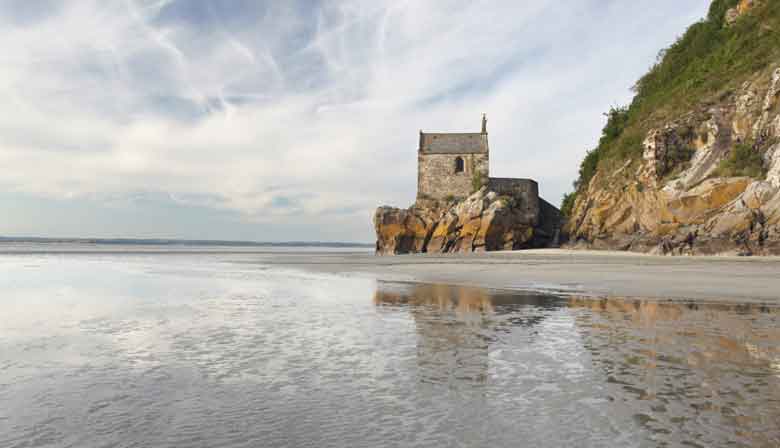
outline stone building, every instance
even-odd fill
[[[486,117],[483,116],[481,133],[426,133],[420,131],[418,155],[418,199],[429,199],[464,198],[468,196],[487,182],[489,174],[489,150]]]
[[[481,133],[427,133],[420,131],[418,154],[418,190],[416,203],[407,209],[384,206],[376,210],[373,220],[377,236],[376,253],[381,255],[419,253],[442,253],[511,250],[557,246],[559,241],[562,218],[559,210],[539,197],[538,184],[532,179],[490,178],[487,121],[483,114]]]
[[[420,131],[418,154],[418,181],[417,200],[442,200],[466,198],[484,186],[497,193],[525,197],[528,205],[532,209],[538,209],[538,186],[535,181],[528,179],[500,178],[489,178],[489,149],[486,117],[483,113],[481,132],[475,133],[427,133]]]

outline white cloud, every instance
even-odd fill
[[[6,22],[0,29],[1,54],[0,89],[0,165],[0,187],[13,194],[110,202],[123,195],[158,192],[178,203],[208,207],[215,213],[238,211],[248,227],[255,226],[260,239],[371,239],[370,214],[375,206],[386,203],[407,206],[413,199],[416,177],[416,144],[418,128],[446,130],[478,129],[480,112],[489,112],[493,170],[499,176],[537,177],[548,200],[556,202],[572,180],[584,150],[595,143],[602,120],[599,114],[615,102],[628,101],[628,88],[650,63],[656,52],[706,11],[707,0],[678,1],[596,2],[391,1],[387,2],[342,1],[319,4],[284,2],[82,1],[69,3],[48,15],[25,14],[25,21],[14,21],[19,9],[0,10]],[[81,231],[92,235],[125,233],[136,236],[131,222],[106,232],[85,223]],[[288,222],[307,232],[299,237],[278,230]],[[0,223],[0,233],[25,227],[18,222]],[[228,231],[216,228],[207,236],[230,239]],[[35,231],[58,235],[55,219],[50,230],[37,226]],[[176,215],[164,227],[176,229]]]

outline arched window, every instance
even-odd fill
[[[462,157],[456,157],[455,162],[455,173],[460,173],[464,172],[464,161]]]

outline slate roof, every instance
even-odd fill
[[[426,154],[457,154],[484,153],[488,153],[488,147],[487,134],[479,133],[420,133],[420,152]]]

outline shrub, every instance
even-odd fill
[[[680,173],[690,166],[689,162],[693,157],[695,153],[695,150],[686,144],[677,144],[669,147],[664,166],[662,171],[660,174],[663,176],[671,176]]]
[[[484,179],[482,173],[478,171],[475,171],[473,176],[472,177],[472,192],[476,192],[481,189],[484,185]]]
[[[562,200],[560,209],[563,216],[566,217],[570,217],[574,207],[576,201],[577,195],[577,191],[569,193],[564,194]]]
[[[612,107],[610,111],[604,114],[607,118],[607,122],[602,131],[598,146],[595,149],[588,151],[580,166],[578,178],[574,183],[575,190],[586,188],[592,178],[595,174],[601,160],[609,156],[609,147],[622,136],[628,121],[628,107]]]
[[[757,179],[763,179],[766,175],[766,170],[764,166],[764,162],[760,152],[755,146],[747,143],[740,143],[735,146],[728,157],[720,162],[719,166],[714,173],[714,177],[733,177],[746,176]]]
[[[707,18],[708,21],[713,23],[722,24],[724,21],[727,10],[731,8],[736,6],[739,2],[739,0],[714,0],[710,6]]]
[[[628,122],[629,116],[629,108],[624,106],[622,107],[612,107],[608,112],[603,115],[607,117],[607,122],[604,128],[603,128],[601,137],[599,141],[599,147],[605,147],[619,138],[622,134]]]
[[[595,174],[598,164],[600,155],[597,149],[595,149],[587,152],[585,157],[580,166],[578,179],[574,183],[575,190],[578,190],[582,188],[586,188],[591,179]]]

